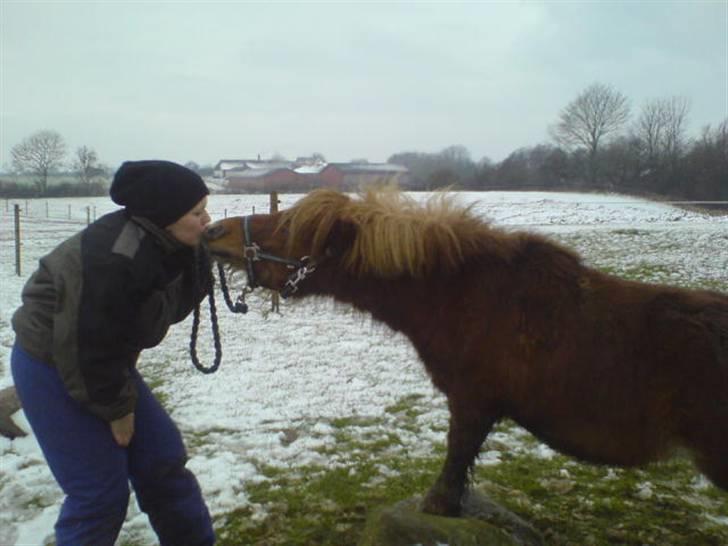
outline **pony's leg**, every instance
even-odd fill
[[[430,489],[425,497],[422,507],[424,512],[437,515],[454,517],[460,515],[462,498],[464,494],[469,470],[472,466],[481,446],[497,418],[495,413],[482,412],[474,405],[466,409],[461,407],[457,409],[450,405],[450,423],[447,440],[447,454],[442,471],[434,484]]]
[[[696,465],[714,485],[723,490],[728,492],[728,441],[728,412],[721,412],[720,417],[716,417],[707,424],[699,425],[695,427],[690,439],[690,446],[694,453],[694,458]]]

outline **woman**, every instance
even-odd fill
[[[197,174],[173,162],[155,161],[125,162],[115,174],[110,190],[111,199],[125,209],[105,215],[43,257],[22,291],[22,305],[11,319],[17,336],[10,361],[14,380],[25,413],[52,472],[66,496],[55,526],[57,545],[113,545],[126,516],[131,481],[141,509],[146,513],[162,545],[206,545],[215,543],[210,517],[194,475],[185,468],[186,453],[179,431],[137,372],[136,363],[141,350],[160,344],[171,325],[184,319],[210,288],[209,268],[199,264],[197,248],[210,218],[206,211],[208,188]]]

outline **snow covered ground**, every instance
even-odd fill
[[[281,305],[281,315],[268,313],[269,302],[262,296],[253,298],[249,315],[230,315],[218,294],[218,307],[224,354],[219,372],[202,376],[191,365],[188,353],[191,319],[174,327],[162,345],[141,355],[140,367],[179,425],[188,442],[191,469],[196,473],[214,517],[247,505],[246,485],[264,479],[258,470],[261,463],[291,469],[312,463],[345,466],[346,458],[324,460],[316,448],[335,444],[331,419],[342,417],[375,417],[388,425],[397,426],[383,409],[413,395],[419,395],[418,405],[427,410],[417,418],[422,432],[397,431],[411,453],[429,454],[431,442],[443,442],[447,416],[443,398],[434,390],[406,339],[361,315],[323,300]],[[604,194],[490,192],[458,194],[462,203],[477,201],[476,210],[498,226],[544,232],[578,249],[589,263],[614,272],[674,284],[725,288],[728,284],[728,216],[710,216],[625,196]],[[88,213],[96,217],[117,208],[107,197],[18,201],[25,215],[22,219],[22,275],[15,275],[12,201],[0,204],[0,388],[10,385],[9,357],[14,338],[9,319],[20,302],[20,290],[42,255],[84,226]],[[33,436],[11,441],[0,437],[0,545],[40,545],[49,541],[63,495],[49,473]],[[213,218],[268,211],[268,196],[212,195],[208,209]],[[154,543],[154,535],[133,501],[120,540]],[[211,364],[214,356],[209,328],[203,327],[197,350],[204,364]],[[281,195],[281,208],[292,205],[300,196]],[[517,446],[520,431],[497,439]],[[29,430],[21,411],[14,416],[19,426]],[[480,463],[496,464],[487,451]],[[549,457],[549,449],[540,445],[536,452]],[[253,506],[262,518],[266,506]]]

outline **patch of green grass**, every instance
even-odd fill
[[[402,398],[397,402],[385,408],[385,412],[391,414],[403,414],[409,418],[415,418],[423,412],[422,410],[418,410],[415,406],[415,404],[422,400],[424,396],[420,394],[412,394]]]
[[[426,408],[420,407],[425,398],[422,394],[411,394],[402,398],[395,403],[385,408],[385,412],[397,419],[400,427],[407,431],[415,433],[419,431],[420,426],[417,421],[418,417],[426,412]]]
[[[330,424],[333,428],[340,429],[344,429],[350,427],[368,427],[383,423],[381,419],[376,417],[356,416],[348,416],[330,420]]]
[[[229,514],[217,522],[220,546],[265,545],[306,546],[310,545],[331,546],[355,546],[366,522],[367,514],[378,507],[396,502],[425,490],[434,478],[438,466],[432,461],[385,459],[374,458],[368,461],[360,460],[347,468],[330,469],[316,466],[307,467],[298,471],[299,477],[279,476],[268,481],[252,485],[248,491],[251,502],[266,506],[269,514],[264,520],[256,521],[250,508],[242,509]],[[382,477],[379,465],[386,462],[393,463],[392,474]]]
[[[202,430],[192,431],[185,431],[184,438],[185,443],[188,449],[197,450],[214,449],[215,442],[213,436],[228,436],[236,433],[236,431],[220,427],[213,427]]]
[[[373,455],[388,451],[395,447],[401,446],[402,442],[400,438],[395,432],[377,433],[367,433],[358,437],[345,433],[340,432],[333,435],[336,441],[334,445],[322,446],[314,450],[323,455],[330,455],[334,456],[342,452],[342,448],[346,450],[348,458],[353,461],[365,461]]]
[[[642,236],[651,234],[646,230],[642,230],[634,228],[623,228],[619,229],[611,230],[611,234],[616,235],[635,237]]]
[[[501,464],[475,466],[473,485],[483,490],[495,500],[533,524],[543,535],[549,546],[688,545],[716,546],[728,544],[728,527],[714,522],[710,517],[728,516],[728,496],[714,487],[695,488],[696,473],[690,461],[679,458],[642,469],[621,469],[583,464],[564,456],[544,458],[532,454],[529,448],[539,442],[519,430],[514,443],[523,447],[512,450],[498,442],[489,442],[484,448],[501,450]],[[444,458],[444,445],[433,446],[431,456],[410,457],[398,442],[396,432],[383,434],[379,428],[360,435],[342,436],[339,443],[323,450],[337,460],[335,465],[302,467],[294,471],[262,465],[259,469],[266,480],[245,487],[252,505],[227,514],[216,521],[220,546],[267,545],[290,545],[355,546],[364,527],[367,515],[375,509],[426,492],[437,476]],[[516,432],[513,422],[505,421],[497,425],[496,430],[503,433]],[[255,516],[262,511],[266,516]]]
[[[691,463],[681,458],[639,469],[621,469],[577,463],[574,459],[558,455],[546,459],[527,454],[504,457],[501,464],[484,468],[476,468],[476,482],[483,484],[483,489],[497,501],[520,515],[539,529],[551,545],[582,544],[606,545],[610,544],[661,545],[728,545],[728,527],[715,524],[706,515],[722,516],[728,508],[728,497],[716,488],[697,489],[694,485],[696,473]]]

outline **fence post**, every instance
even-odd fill
[[[16,272],[17,276],[21,276],[21,262],[20,239],[20,207],[17,203],[14,206],[14,220],[15,242],[16,268]]]
[[[279,202],[278,197],[278,193],[274,191],[270,193],[270,213],[274,213],[278,212],[278,206]],[[273,292],[271,299],[271,311],[275,312],[279,312],[280,297],[278,292]],[[255,213],[255,210],[253,206],[253,213]]]
[[[91,222],[91,208],[90,206],[86,206],[86,210],[87,224],[88,226]]]
[[[70,221],[71,217],[71,206],[69,203],[68,208],[68,218]]]
[[[49,205],[47,200],[45,203],[45,206],[46,218],[49,218]]]

